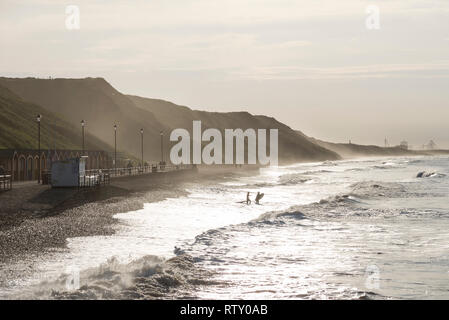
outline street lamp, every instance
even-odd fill
[[[84,133],[85,121],[83,120],[81,120],[82,134],[82,155],[84,156],[85,147],[84,140]]]
[[[140,129],[141,137],[141,159],[142,171],[144,166],[143,153],[143,137],[144,129],[142,128]]]
[[[41,180],[41,159],[40,142],[40,124],[42,116],[39,113],[36,118],[37,123],[38,127],[38,184],[40,184]]]
[[[116,175],[116,162],[117,164],[116,155],[116,149],[117,151],[116,144],[117,146],[116,142],[117,126],[118,125],[114,124],[114,172]]]
[[[161,143],[161,164],[165,163],[164,162],[163,146],[163,131],[160,131]]]

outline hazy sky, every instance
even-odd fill
[[[269,115],[309,135],[333,141],[381,144],[386,136],[393,145],[406,138],[415,147],[434,139],[440,147],[449,147],[449,0],[296,0],[201,0],[197,1],[181,0],[75,0],[71,1],[41,0],[0,0],[0,76],[71,77],[104,77],[121,92],[168,100],[197,109],[220,111],[246,110],[252,113]],[[66,5],[77,5],[80,10],[80,30],[66,29]],[[367,7],[373,5],[379,7],[380,29],[369,30],[366,25]]]

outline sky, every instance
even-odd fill
[[[406,139],[415,149],[433,139],[439,147],[449,148],[449,0],[296,0],[84,0],[0,0],[0,76],[19,77],[63,77],[68,78],[103,77],[122,93],[167,100],[196,109],[212,111],[242,111],[271,116],[310,136],[331,141],[383,145],[385,137],[392,146]],[[73,12],[66,8],[74,4],[79,10],[79,29]]]

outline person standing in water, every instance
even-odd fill
[[[246,203],[247,205],[251,204],[250,196],[250,192],[247,192]]]

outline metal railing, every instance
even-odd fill
[[[140,175],[149,173],[162,172],[166,172],[175,171],[179,170],[192,169],[193,165],[164,165],[158,164],[156,165],[150,165],[141,167],[130,167],[103,169],[86,170],[86,174],[97,174],[100,172],[104,174],[107,173],[111,178],[125,176],[129,176]]]
[[[140,167],[130,167],[102,169],[95,169],[85,170],[83,175],[79,177],[79,188],[93,187],[110,184],[110,178],[115,178],[129,176],[134,176],[152,173],[161,172],[167,172],[190,169],[194,167],[191,165],[165,165],[157,164]],[[44,171],[42,177],[43,175],[42,184],[51,184],[51,171]]]
[[[0,191],[6,191],[11,190],[12,186],[12,175],[8,174],[2,174],[4,175],[0,175]]]
[[[88,170],[87,172],[86,170],[84,175],[79,177],[79,183],[78,187],[81,188],[92,187],[96,187],[104,185],[108,185],[110,182],[110,177],[109,173],[102,172],[102,170]]]

